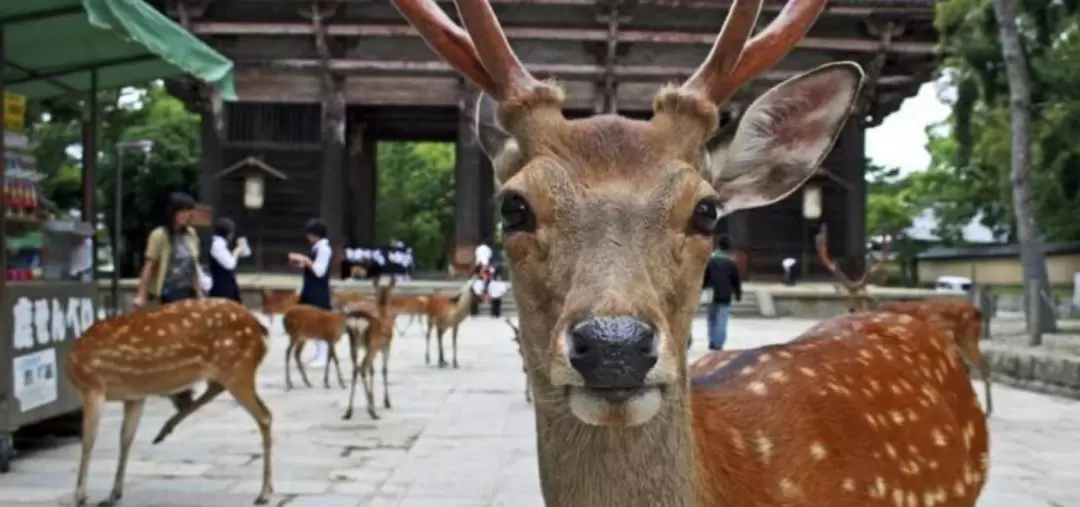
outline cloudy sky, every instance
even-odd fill
[[[930,159],[925,147],[927,140],[924,129],[928,124],[944,120],[949,114],[949,107],[938,99],[937,84],[931,82],[923,85],[916,96],[906,100],[898,111],[889,116],[881,125],[867,132],[866,153],[877,164],[900,168],[904,173],[926,169]]]

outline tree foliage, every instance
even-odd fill
[[[413,248],[418,270],[436,270],[446,265],[454,224],[454,145],[446,143],[397,143],[378,144],[378,199],[376,215],[377,240],[384,244],[393,239],[402,241]]]

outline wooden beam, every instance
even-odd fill
[[[361,74],[366,75],[420,75],[445,76],[458,74],[447,63],[432,61],[393,61],[346,59],[339,58],[326,62],[333,73],[341,75]],[[684,79],[696,70],[691,67],[623,65],[614,65],[614,74],[620,81],[655,82],[676,81]],[[526,64],[530,71],[539,76],[551,76],[566,80],[596,80],[604,76],[605,68],[600,65],[570,64]],[[290,59],[254,60],[234,59],[238,67],[275,69],[313,72],[321,70],[322,63],[317,59]],[[890,75],[879,78],[878,85],[891,86],[903,85],[920,82],[920,78],[902,75]],[[782,81],[797,75],[803,71],[772,70],[764,73],[756,80],[763,81]]]
[[[829,5],[822,15],[848,16],[857,17],[876,15],[893,15],[905,17],[933,17],[934,7],[931,3],[925,6],[913,5],[898,6],[876,5],[853,5],[849,4]],[[731,0],[641,0],[640,5],[648,7],[664,7],[727,11],[731,5]],[[590,7],[596,5],[596,0],[488,0],[494,5],[514,5],[521,4],[547,6],[569,6]],[[777,12],[786,4],[786,0],[768,0],[762,8],[763,12]],[[295,3],[297,0],[231,0],[232,2],[253,4],[264,3],[268,4]],[[336,0],[339,4],[370,4],[373,0]],[[438,0],[439,3],[452,7],[451,0]]]
[[[236,35],[309,36],[314,33],[311,23],[281,22],[192,22],[192,32],[201,35]],[[574,28],[504,27],[508,39],[528,40],[598,42],[605,43],[609,36],[607,29]],[[687,44],[710,45],[715,41],[716,33],[692,33],[669,31],[619,29],[617,40],[621,43]],[[418,37],[416,30],[408,25],[336,23],[326,27],[328,35],[332,37]],[[799,42],[798,49],[864,53],[876,53],[880,48],[880,41],[873,39],[851,39],[828,37],[808,37]],[[935,53],[936,42],[908,41],[892,41],[890,51],[895,53],[922,55]]]

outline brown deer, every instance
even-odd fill
[[[525,396],[528,403],[532,402],[530,383],[528,373],[527,366],[524,361],[524,356],[521,349],[521,344],[518,327],[508,318],[503,319],[513,332],[513,340],[517,348],[517,350],[523,361],[522,370],[525,375],[526,382],[525,391]]]
[[[102,505],[116,505],[123,495],[123,482],[130,450],[147,397],[189,392],[190,385],[206,380],[208,386],[198,399],[177,405],[180,411],[172,416],[161,429],[153,443],[161,442],[180,421],[226,390],[255,418],[262,437],[264,467],[262,489],[254,503],[265,504],[272,493],[271,412],[256,392],[256,373],[267,352],[267,330],[242,304],[226,299],[210,298],[177,302],[96,322],[75,342],[65,362],[65,373],[82,398],[83,417],[82,450],[74,498],[75,506],[86,506],[86,476],[104,404],[108,401],[123,401],[124,407],[119,461],[112,492]]]
[[[391,293],[396,283],[395,277],[389,277],[389,285],[381,285],[378,279],[374,281],[376,292],[376,302],[365,301],[349,308],[347,314],[350,319],[364,319],[369,323],[361,335],[355,332],[350,335],[350,352],[354,368],[353,369],[348,407],[343,417],[346,421],[352,418],[354,406],[357,380],[359,376],[363,383],[369,416],[375,420],[379,419],[374,407],[374,392],[375,376],[374,363],[376,356],[381,355],[384,392],[383,406],[387,409],[391,408],[388,380],[388,364],[397,314],[391,304]],[[361,362],[357,360],[360,347],[366,352]]]
[[[911,371],[883,361],[876,347],[916,347],[907,338],[935,332],[908,317],[895,315],[840,317],[833,334],[844,339],[791,345],[792,349],[818,347],[815,357],[761,353],[787,383],[754,372],[729,383],[703,373],[691,385],[684,344],[699,303],[699,289],[716,222],[725,214],[772,204],[789,196],[814,175],[853,110],[863,78],[861,68],[850,62],[825,65],[779,84],[756,99],[711,154],[705,150],[718,125],[718,110],[741,86],[782,59],[806,33],[824,7],[824,0],[792,0],[751,39],[762,0],[736,0],[706,62],[683,85],[664,87],[654,99],[654,117],[642,122],[608,114],[570,121],[562,114],[564,92],[552,82],[537,80],[515,56],[487,0],[455,0],[463,30],[431,0],[394,0],[395,5],[435,52],[484,91],[476,107],[478,139],[495,166],[504,239],[520,320],[522,352],[529,371],[536,414],[540,479],[546,505],[599,507],[633,505],[688,506],[827,505],[831,507],[861,507],[900,495],[947,506],[973,506],[985,463],[985,420],[965,413],[975,401],[969,383],[957,384],[951,370],[944,371],[948,385],[929,385]],[[843,387],[836,378],[811,368],[852,357],[868,353],[876,361],[845,363],[844,377],[905,379],[915,391],[898,398],[878,398],[873,416],[915,401],[924,387],[934,395],[916,423],[868,428],[867,405],[829,392],[828,383]],[[905,461],[877,460],[872,454],[893,448]],[[929,356],[936,340],[916,340]],[[938,431],[947,438],[935,448]],[[930,461],[919,462],[912,447]],[[954,493],[954,479],[965,489]]]
[[[427,315],[427,326],[425,334],[426,345],[425,354],[425,363],[430,365],[430,340],[433,329],[436,333],[438,350],[438,366],[443,367],[447,366],[444,356],[443,337],[449,329],[452,333],[452,368],[458,368],[457,352],[458,334],[459,326],[470,313],[472,302],[476,296],[471,287],[476,278],[472,276],[458,292],[455,297],[445,296],[437,293],[430,296]]]
[[[409,315],[409,320],[403,329],[398,330],[398,335],[403,335],[411,326],[418,317],[421,321],[421,325],[426,326],[430,324],[426,322],[431,297],[426,295],[393,296],[390,301],[390,306],[397,315]]]
[[[259,294],[262,311],[269,320],[268,325],[271,329],[274,327],[274,317],[278,315],[284,314],[286,310],[297,304],[299,295],[295,290],[277,290],[261,289]]]
[[[820,260],[839,282],[848,312],[876,310],[907,314],[924,321],[941,325],[955,344],[961,358],[971,370],[976,371],[983,382],[987,416],[992,414],[993,405],[991,391],[991,369],[981,352],[979,345],[982,328],[982,313],[974,304],[962,298],[942,298],[934,300],[879,303],[866,291],[867,281],[887,263],[891,242],[887,239],[883,246],[881,258],[856,282],[852,282],[839,268],[831,258],[827,245],[827,229],[823,224],[816,240],[817,252]]]
[[[290,371],[290,355],[294,360],[306,387],[312,387],[300,356],[304,343],[308,341],[323,341],[328,345],[328,359],[324,368],[324,387],[330,389],[329,373],[332,362],[336,371],[341,389],[346,388],[336,351],[336,345],[343,334],[347,333],[351,335],[354,331],[348,324],[346,316],[342,311],[332,311],[305,304],[297,304],[287,310],[282,321],[290,342],[285,351],[285,389],[290,391],[293,387]],[[346,305],[345,313],[353,306],[363,304],[359,302]]]

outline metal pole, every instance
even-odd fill
[[[97,163],[98,146],[97,141],[98,109],[98,70],[94,69],[90,71],[90,89],[87,99],[88,117],[84,125],[83,133],[82,174],[82,219],[90,225],[91,233],[91,280],[97,280],[98,264],[97,214],[96,197]]]
[[[122,153],[120,147],[116,146],[116,168],[114,176],[115,193],[114,194],[114,218],[112,226],[113,232],[112,237],[113,269],[111,275],[111,290],[113,306],[113,315],[118,315],[120,310],[119,295],[120,257],[120,242],[122,215],[122,181],[123,177],[122,168]]]

